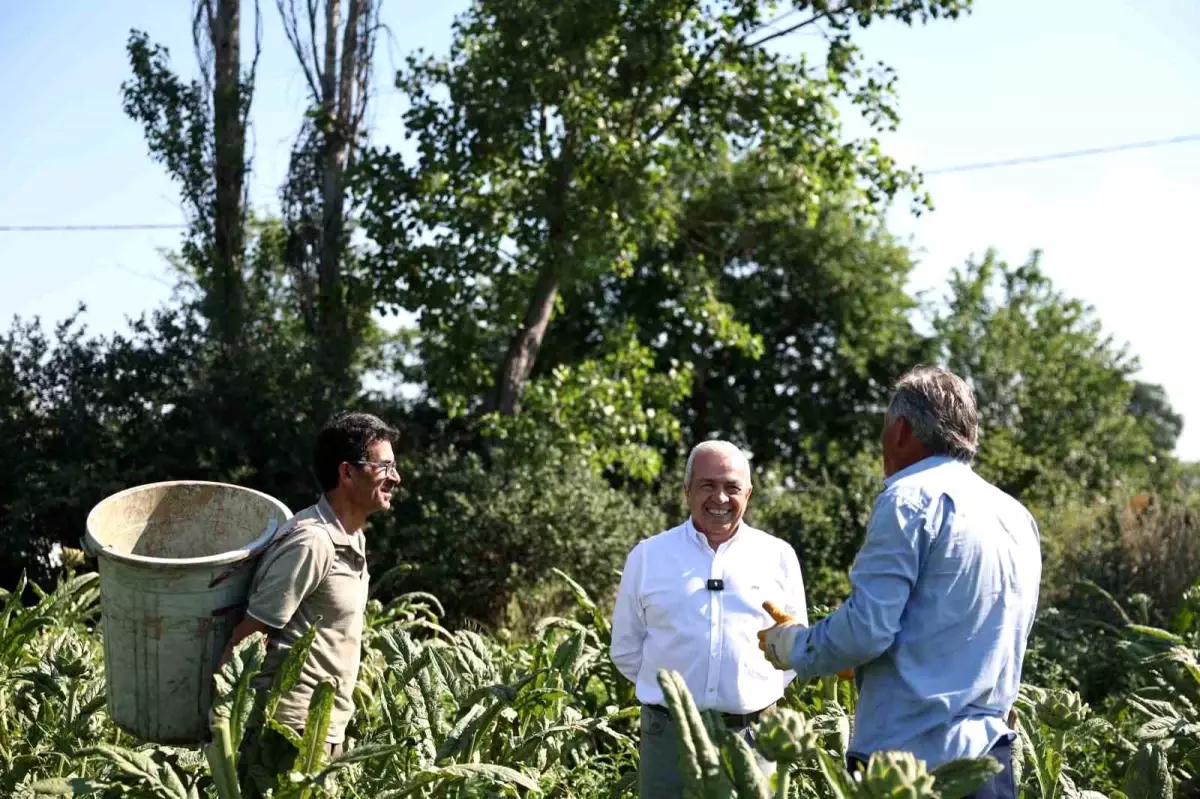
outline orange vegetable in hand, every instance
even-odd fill
[[[763,603],[762,607],[772,618],[778,624],[786,623],[793,620],[793,617],[787,614],[772,602],[768,600]]]
[[[793,617],[786,613],[771,601],[768,600],[763,603],[763,608],[771,617],[776,624],[784,624],[795,620]],[[850,680],[854,679],[854,671],[852,667],[836,673],[838,678],[844,680]],[[766,646],[765,642],[766,634],[766,629],[758,632],[760,650],[765,651]]]
[[[768,600],[762,604],[763,609],[769,614],[776,625],[785,624],[793,621],[795,619],[786,613],[772,602]],[[764,629],[757,632],[759,643],[759,649],[765,653],[766,651],[766,635],[768,630]]]

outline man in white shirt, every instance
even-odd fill
[[[696,446],[689,456],[684,481],[691,517],[682,524],[638,543],[627,558],[614,611],[611,657],[619,671],[636,684],[636,696],[642,705],[639,784],[643,799],[671,799],[682,796],[682,777],[678,769],[676,736],[656,677],[660,668],[680,672],[699,708],[716,710],[725,715],[725,723],[752,743],[748,727],[781,698],[793,673],[774,670],[758,648],[758,631],[775,624],[762,606],[769,599],[805,625],[808,621],[800,564],[791,544],[741,522],[752,491],[749,461],[737,446],[725,441],[706,441]],[[773,765],[759,758],[760,768],[768,775]]]

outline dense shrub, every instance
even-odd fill
[[[553,566],[569,570],[591,593],[606,598],[617,583],[626,554],[638,539],[659,532],[671,522],[651,501],[615,487],[594,472],[586,460],[554,450],[543,451],[537,459],[518,458],[498,449],[491,452],[489,464],[479,454],[445,451],[410,456],[402,466],[404,486],[393,513],[372,530],[372,550],[383,560],[401,560],[415,566],[397,586],[406,590],[430,590],[449,601],[447,612],[454,621],[469,619],[489,626],[512,622],[511,612],[535,615],[553,600],[547,587]]]
[[[1200,575],[1200,508],[1195,497],[1176,490],[1159,493],[1143,492],[1131,495],[1118,495],[1107,501],[1088,507],[1070,505],[1059,510],[1039,513],[1046,563],[1045,600],[1052,604],[1063,600],[1080,580],[1092,581],[1122,602],[1140,595],[1137,605],[1145,604],[1145,622],[1167,626],[1180,608],[1185,593]]]
[[[786,540],[796,549],[806,584],[806,595],[810,604],[840,604],[849,592],[847,572],[864,537],[874,500],[883,486],[879,463],[874,453],[868,451],[845,461],[837,470],[826,470],[816,477],[768,472],[758,478],[747,512],[747,521]]]

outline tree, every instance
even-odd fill
[[[981,421],[980,467],[1005,490],[1019,497],[1048,502],[1105,495],[1118,481],[1142,479],[1155,446],[1145,426],[1129,412],[1135,397],[1136,360],[1104,333],[1091,308],[1058,292],[1041,269],[1039,252],[1015,269],[999,261],[990,250],[981,261],[972,261],[952,275],[946,307],[932,319],[940,354],[947,366],[970,381],[977,395]]]
[[[434,394],[447,404],[514,415],[563,293],[610,275],[628,278],[642,248],[673,236],[686,198],[673,192],[678,174],[715,160],[762,158],[788,180],[808,188],[797,217],[815,216],[822,198],[838,193],[877,203],[917,184],[915,173],[899,170],[872,139],[843,142],[836,105],[847,100],[879,128],[894,127],[897,117],[891,102],[894,77],[887,68],[863,69],[850,33],[886,16],[911,22],[958,14],[968,5],[954,0],[796,4],[802,20],[788,30],[823,29],[831,44],[824,66],[771,53],[764,45],[780,35],[768,26],[769,6],[750,0],[728,0],[710,7],[680,0],[636,3],[526,0],[480,0],[457,21],[448,59],[412,58],[397,80],[412,102],[405,119],[418,144],[419,160],[411,165],[386,150],[365,161],[359,186],[365,201],[364,228],[379,247],[381,300],[419,314],[421,356]]]
[[[618,583],[620,566],[636,541],[670,526],[667,517],[646,498],[615,489],[582,459],[550,443],[533,458],[522,452],[496,452],[487,464],[475,453],[456,453],[440,447],[404,458],[405,494],[396,500],[396,512],[387,515],[373,532],[371,545],[398,553],[417,567],[404,577],[404,589],[434,591],[444,600],[452,621],[471,620],[491,626],[503,624],[513,602],[527,615],[547,608],[552,568],[568,569],[596,598],[607,598]]]
[[[1164,388],[1160,385],[1137,381],[1134,385],[1133,395],[1130,404],[1130,413],[1144,423],[1158,456],[1170,455],[1174,450],[1179,437],[1183,431],[1184,419],[1171,406]]]
[[[355,254],[347,241],[346,176],[362,143],[379,20],[380,0],[306,0],[303,15],[294,0],[276,0],[284,28],[308,88],[311,110],[305,119],[291,157],[288,180],[282,192],[289,235],[288,262],[300,288],[300,299],[325,379],[335,384],[349,380],[353,358],[367,331],[372,295],[355,273]]]
[[[588,358],[606,338],[604,331],[632,324],[652,346],[662,367],[673,361],[692,364],[694,380],[687,403],[675,409],[693,443],[715,435],[733,438],[753,452],[756,464],[782,463],[804,468],[830,468],[877,440],[880,410],[894,377],[922,356],[924,344],[907,319],[915,304],[903,289],[912,265],[907,251],[886,233],[875,209],[826,197],[814,222],[804,214],[809,190],[753,159],[689,177],[688,200],[672,239],[643,247],[630,277],[610,275],[564,292],[564,310],[541,355],[547,367]]]
[[[217,338],[229,354],[239,347],[246,314],[243,266],[247,166],[245,139],[260,48],[261,19],[255,4],[256,37],[254,54],[247,72],[242,71],[240,39],[240,0],[194,0],[193,37],[202,80],[186,83],[171,71],[167,49],[150,43],[145,32],[132,31],[127,48],[134,77],[122,85],[125,113],[142,125],[152,158],[162,163],[180,186],[190,224],[182,254],[205,291],[204,309]]]
[[[282,262],[287,236],[280,221],[250,222],[245,232],[249,244],[244,262],[244,290],[248,314],[235,360],[231,361],[207,322],[205,289],[183,268],[172,304],[132,321],[129,331],[108,336],[89,336],[80,313],[47,332],[38,321],[16,322],[0,338],[0,442],[11,455],[0,464],[0,538],[6,545],[0,556],[0,585],[12,585],[22,568],[38,579],[46,577],[47,557],[55,544],[77,547],[90,509],[106,496],[130,486],[172,479],[202,479],[237,483],[269,493],[297,510],[311,503],[319,488],[308,467],[312,441],[326,414],[312,396],[321,381],[313,368],[304,325],[293,305]],[[360,405],[390,417],[396,409],[364,401]]]

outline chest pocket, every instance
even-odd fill
[[[748,620],[763,621],[762,627],[771,626],[770,617],[762,607],[764,601],[771,600],[782,607],[785,598],[782,587],[777,579],[765,577],[740,576],[725,580],[724,610],[728,614],[744,617]]]

